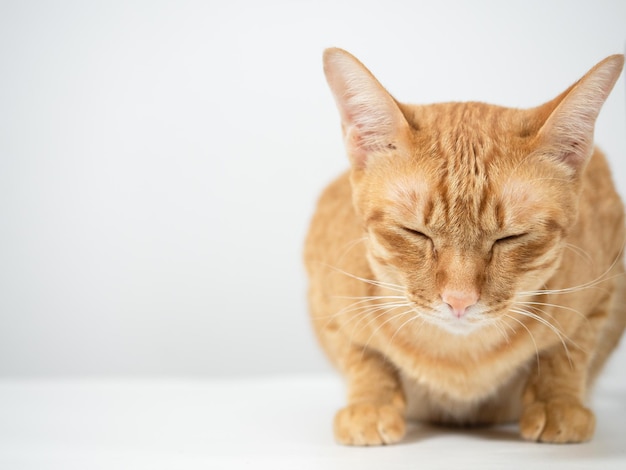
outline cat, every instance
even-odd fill
[[[586,403],[589,390],[603,365],[618,343],[626,324],[626,295],[622,250],[625,241],[624,208],[615,189],[605,157],[592,143],[596,117],[625,64],[622,54],[606,58],[556,98],[533,109],[513,109],[474,102],[409,105],[396,101],[355,57],[338,47],[324,51],[324,71],[339,111],[350,169],[322,191],[305,243],[304,257],[309,279],[309,306],[314,330],[324,351],[347,381],[347,404],[334,418],[334,439],[345,445],[375,445],[396,443],[405,436],[407,420],[457,425],[486,425],[518,421],[522,439],[552,443],[576,443],[592,439],[596,419]]]

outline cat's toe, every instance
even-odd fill
[[[334,424],[335,439],[341,444],[361,446],[391,444],[399,441],[405,436],[405,420],[397,408],[389,405],[380,406],[367,403],[361,403],[347,406],[339,411],[335,417]]]
[[[595,417],[592,411],[575,401],[556,400],[548,402],[535,402],[526,407],[520,420],[520,432],[523,438],[528,440],[552,443],[576,443],[590,440],[595,430]]]

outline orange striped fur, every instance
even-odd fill
[[[557,98],[535,109],[519,110],[478,103],[449,103],[420,106],[397,103],[359,61],[341,49],[328,49],[324,56],[325,73],[339,110],[351,170],[330,184],[321,197],[306,240],[305,260],[310,280],[309,299],[313,326],[324,350],[346,379],[348,390],[347,405],[335,416],[334,433],[340,443],[358,445],[389,444],[403,439],[406,419],[453,424],[487,424],[519,420],[522,438],[546,442],[579,442],[592,438],[595,418],[586,401],[591,384],[625,329],[626,311],[622,255],[624,240],[624,209],[612,183],[605,157],[593,147],[593,129],[598,112],[623,68],[623,56],[609,56]]]

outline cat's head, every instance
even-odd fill
[[[555,99],[538,108],[523,110],[505,108],[478,103],[449,103],[421,106],[405,105],[397,102],[356,58],[341,49],[328,49],[324,55],[325,73],[340,112],[345,143],[352,169],[351,177],[354,205],[366,231],[369,264],[379,280],[402,286],[407,297],[426,319],[456,333],[468,333],[489,321],[490,317],[508,308],[517,294],[540,288],[552,276],[559,265],[568,234],[576,221],[582,174],[593,151],[593,128],[600,109],[623,68],[623,55],[612,56],[599,63],[580,80]]]

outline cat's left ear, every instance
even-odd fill
[[[619,76],[624,65],[624,55],[612,55],[600,62],[578,81],[556,99],[544,106],[552,109],[537,135],[538,148],[541,153],[564,163],[577,174],[584,168],[593,151],[593,138],[595,122],[602,106],[607,98]]]

